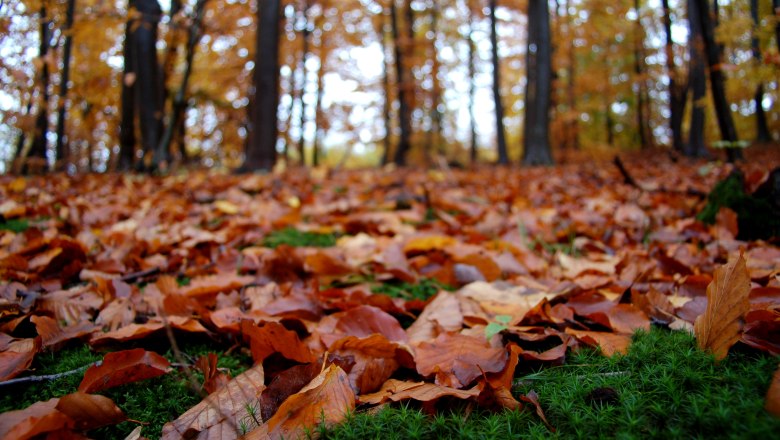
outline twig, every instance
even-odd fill
[[[0,387],[17,384],[31,382],[39,382],[56,380],[68,376],[79,373],[92,366],[98,366],[102,364],[102,361],[96,361],[96,362],[83,366],[73,370],[54,374],[22,377],[0,382]]]
[[[120,278],[120,280],[127,283],[131,283],[141,278],[158,274],[161,270],[160,267],[154,267],[125,275]]]
[[[649,188],[637,182],[629,172],[618,155],[616,155],[613,160],[614,165],[617,167],[623,179],[625,184],[632,186],[644,192],[654,193],[652,192],[661,193],[680,194],[702,198],[706,198],[708,194],[691,188],[687,188],[683,190],[672,189],[663,187],[655,188]]]

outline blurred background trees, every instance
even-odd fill
[[[776,0],[519,0],[281,0],[273,18],[259,11],[278,1],[236,0],[4,0],[0,9],[0,172],[61,169],[70,172],[163,168],[183,164],[252,170],[271,167],[273,163],[370,166],[385,163],[428,165],[444,160],[462,163],[547,163],[547,154],[559,161],[585,156],[665,146],[690,155],[703,155],[711,146],[780,140],[780,81],[780,23]]]

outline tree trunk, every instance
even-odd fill
[[[430,110],[431,126],[429,132],[429,146],[428,151],[435,151],[439,156],[445,153],[442,141],[441,128],[443,116],[439,108],[441,101],[441,86],[439,78],[440,66],[436,44],[438,40],[439,33],[438,26],[438,20],[440,12],[438,4],[438,0],[432,0],[433,6],[431,10],[431,30],[433,37],[431,44],[432,55],[431,56],[433,64],[431,74],[433,86],[432,84],[431,106]]]
[[[531,0],[529,4],[528,23],[527,68],[528,82],[526,88],[524,134],[524,149],[522,163],[526,165],[549,165],[553,163],[549,142],[549,119],[551,84],[551,50],[549,6],[547,0]]]
[[[688,82],[692,90],[692,109],[688,143],[685,147],[684,154],[689,157],[704,157],[709,156],[704,144],[705,105],[706,91],[706,75],[704,63],[704,46],[699,7],[697,0],[688,0],[688,16],[690,33],[689,42],[690,58],[689,77]]]
[[[403,49],[402,47],[398,19],[398,12],[394,2],[391,2],[391,21],[395,52],[396,76],[397,80],[399,107],[398,113],[400,130],[400,138],[394,156],[394,164],[401,166],[406,165],[406,157],[411,148],[411,111],[410,107],[411,97],[408,95],[413,92],[412,85],[414,80],[411,74],[411,69],[407,69],[405,65],[407,61],[404,53],[409,53],[409,45],[411,45],[411,39]],[[411,8],[411,4],[410,0],[405,0],[405,7],[407,10],[407,18],[410,14]],[[409,32],[413,35],[413,22],[408,21]]]
[[[301,165],[306,165],[305,154],[305,136],[306,114],[306,108],[305,101],[307,78],[307,70],[306,61],[309,56],[309,50],[311,34],[308,17],[309,11],[311,4],[311,0],[305,0],[302,13],[304,22],[302,47],[301,66],[302,75],[300,95],[300,116],[299,120],[300,132],[300,136],[298,142],[299,160]]]
[[[381,15],[381,19],[379,23],[378,36],[381,43],[383,58],[383,73],[382,80],[384,96],[383,105],[383,122],[385,133],[383,140],[383,151],[381,161],[382,166],[389,164],[391,144],[391,109],[390,94],[389,71],[389,61],[388,56],[389,44],[387,34],[387,11],[383,8]]]
[[[134,87],[135,79],[134,50],[134,46],[132,42],[132,29],[136,20],[132,19],[126,22],[125,29],[125,35],[123,55],[124,64],[123,71],[121,95],[120,147],[118,169],[120,171],[127,171],[133,169],[136,158],[135,148],[136,144],[135,122],[136,114]]]
[[[160,149],[169,153],[174,137],[178,137],[183,140],[184,134],[184,116],[187,106],[187,101],[186,97],[188,85],[191,74],[194,55],[197,44],[200,40],[202,35],[202,21],[207,0],[198,0],[195,6],[195,16],[190,26],[186,49],[185,68],[180,86],[173,98],[171,112],[171,117],[160,142]],[[180,143],[180,153],[182,156],[182,160],[186,160],[186,152],[183,143]]]
[[[467,7],[469,11],[468,18],[468,32],[467,36],[468,50],[469,99],[468,110],[469,114],[470,142],[469,148],[470,154],[470,161],[472,166],[477,163],[477,154],[478,150],[476,126],[476,120],[474,112],[476,87],[475,80],[476,75],[474,58],[476,50],[473,38],[474,29],[471,4],[471,0],[466,0]]]
[[[764,88],[763,83],[759,83],[754,96],[754,100],[756,108],[756,141],[762,143],[771,141],[771,135],[769,131],[765,112],[762,104],[764,95]],[[752,40],[751,42],[753,59],[755,59],[757,64],[761,64],[761,53],[758,36],[755,28],[758,28],[758,0],[750,0],[751,15],[754,27]]]
[[[662,0],[663,16],[663,24],[665,35],[665,49],[667,73],[669,77],[670,113],[670,129],[672,133],[672,146],[674,150],[683,153],[684,147],[682,128],[682,124],[685,112],[688,90],[688,83],[681,76],[675,64],[672,38],[670,9],[668,0]]]
[[[640,142],[641,149],[647,149],[653,147],[652,134],[649,125],[649,102],[645,69],[644,32],[641,21],[640,8],[640,0],[634,0],[634,8],[637,14],[637,19],[635,27],[634,66],[634,71],[636,78],[637,120],[638,133]]]
[[[253,76],[254,84],[254,109],[250,111],[250,118],[249,131],[245,161],[241,171],[269,170],[273,168],[276,158],[276,143],[278,131],[277,122],[277,113],[279,97],[279,65],[278,61],[279,45],[279,32],[280,0],[267,0],[258,3],[258,10],[255,65]]]
[[[320,36],[318,50],[319,66],[317,74],[317,91],[315,104],[314,131],[314,137],[312,141],[312,162],[315,167],[319,165],[321,153],[320,141],[322,137],[323,125],[321,120],[324,116],[322,110],[323,84],[325,61],[327,53],[325,43],[325,28],[321,22],[315,25],[320,29]],[[321,9],[325,11],[327,2],[324,0],[321,3]],[[324,14],[320,14],[320,21],[324,18]]]
[[[703,37],[707,60],[709,67],[710,83],[718,124],[722,139],[732,145],[738,141],[738,137],[729,105],[725,92],[725,80],[721,66],[721,56],[719,46],[715,43],[713,22],[709,10],[709,6],[706,0],[694,0],[697,4],[701,30]],[[741,150],[730,147],[726,149],[728,160],[732,162],[741,159],[742,155]]]
[[[41,93],[41,97],[39,101],[31,147],[28,154],[22,158],[24,162],[23,173],[36,172],[40,172],[44,170],[46,162],[47,139],[48,127],[48,108],[50,99],[49,90],[49,75],[48,56],[51,40],[51,21],[44,4],[40,9],[40,34],[39,57],[42,63],[39,79]]]
[[[68,0],[66,12],[66,19],[64,32],[66,34],[63,51],[63,67],[61,76],[58,107],[58,113],[56,133],[56,148],[55,169],[64,169],[67,164],[69,157],[65,140],[65,131],[66,103],[70,73],[70,67],[72,55],[72,30],[74,18],[75,4],[75,0]]]
[[[169,93],[168,82],[173,75],[175,63],[178,59],[179,46],[188,42],[183,40],[190,37],[185,35],[178,15],[182,8],[182,0],[172,0],[170,4],[169,17],[169,31],[166,43],[166,50],[162,67],[162,89],[164,110],[169,116],[162,135],[161,142],[165,147],[167,152],[171,152],[171,144],[175,143],[178,157],[174,160],[186,162],[187,158],[186,148],[183,141],[185,129],[184,118],[175,116],[176,108],[176,94]],[[200,7],[201,0],[194,5],[196,9]],[[165,140],[168,135],[172,136],[170,140]],[[202,20],[196,16],[194,20]],[[193,32],[191,25],[189,33]],[[190,55],[185,54],[185,58]]]
[[[493,92],[495,107],[498,164],[507,165],[509,161],[505,135],[505,130],[503,121],[504,113],[500,90],[500,66],[498,54],[497,27],[495,12],[497,0],[490,0],[489,4],[491,33],[490,31],[491,50],[493,70]]]

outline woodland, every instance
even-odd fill
[[[0,439],[167,438],[770,438],[780,431],[780,109],[780,3],[776,0],[521,0],[186,0],[0,0]]]

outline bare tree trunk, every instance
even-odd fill
[[[634,68],[634,72],[636,76],[637,124],[641,149],[647,149],[653,146],[652,135],[649,125],[649,102],[645,69],[644,33],[644,29],[641,22],[640,5],[640,0],[634,0],[634,8],[637,14],[637,19],[635,27]]]
[[[406,43],[406,47],[402,48],[398,19],[398,12],[394,0],[391,4],[391,20],[395,52],[396,74],[398,91],[399,109],[398,113],[400,130],[401,130],[399,142],[394,155],[394,164],[401,166],[406,165],[406,157],[411,148],[411,111],[410,106],[411,98],[408,94],[413,93],[413,87],[414,79],[411,74],[411,69],[407,69],[405,65],[408,61],[402,53],[409,53],[409,49],[412,42]],[[407,17],[411,16],[411,4],[410,0],[405,0],[404,5],[407,11]],[[408,20],[409,31],[413,36],[413,22]]]
[[[382,80],[384,96],[383,105],[383,122],[385,133],[383,140],[383,152],[381,160],[381,166],[389,164],[391,145],[391,104],[390,99],[389,64],[388,53],[389,47],[387,27],[387,11],[383,8],[379,25],[378,34],[381,45],[383,57],[383,73]]]
[[[469,114],[470,144],[469,148],[470,154],[470,161],[472,166],[477,163],[477,156],[478,146],[477,142],[476,121],[474,112],[475,102],[475,94],[476,90],[475,79],[476,74],[474,58],[476,50],[473,38],[473,33],[474,29],[473,18],[471,12],[471,0],[466,0],[467,7],[469,11],[468,16],[468,32],[467,36],[468,48],[468,65],[469,87],[469,101],[468,108]]]
[[[49,88],[49,82],[50,76],[48,62],[47,60],[51,42],[51,21],[44,3],[40,9],[40,34],[39,57],[42,62],[39,78],[41,97],[39,101],[31,147],[28,154],[22,158],[24,162],[22,169],[22,173],[37,172],[41,172],[45,169],[46,159],[48,124],[48,108],[50,99]]]
[[[504,113],[500,90],[500,66],[498,53],[497,26],[495,12],[497,0],[490,0],[489,4],[490,16],[490,24],[491,30],[490,34],[493,71],[493,91],[495,108],[496,128],[497,142],[498,164],[507,165],[509,161],[505,135],[505,131],[503,119]]]
[[[305,154],[305,136],[306,114],[306,108],[305,101],[307,78],[307,70],[306,61],[309,56],[309,51],[311,33],[308,16],[311,4],[311,0],[305,0],[302,15],[303,15],[304,27],[302,32],[303,36],[301,61],[302,65],[301,67],[302,75],[300,95],[300,116],[299,120],[300,134],[298,145],[298,149],[300,158],[300,165],[306,165]]]
[[[665,33],[665,47],[667,72],[669,77],[670,115],[670,127],[672,134],[672,146],[674,150],[682,153],[684,149],[682,126],[687,99],[688,89],[688,83],[681,76],[675,64],[672,37],[670,8],[667,0],[662,0],[663,16],[663,25]]]
[[[697,0],[688,0],[688,16],[690,32],[689,44],[690,52],[689,83],[693,93],[692,100],[693,104],[689,133],[689,139],[684,151],[685,155],[689,157],[704,157],[709,156],[704,144],[705,105],[704,101],[706,97],[706,75],[704,63],[704,46],[699,7]]]
[[[56,134],[57,139],[56,144],[56,148],[55,169],[64,169],[69,159],[68,148],[65,141],[65,133],[66,103],[70,73],[70,67],[72,55],[72,30],[74,18],[75,4],[75,0],[68,0],[66,12],[66,19],[64,32],[66,34],[63,51],[63,67],[61,76],[60,85]]]
[[[279,32],[280,0],[266,0],[258,3],[257,37],[254,75],[254,108],[250,110],[250,120],[245,162],[240,171],[246,171],[269,170],[274,166],[276,158],[276,143],[278,131],[277,122],[277,115],[279,96],[279,66],[278,62],[279,44]]]
[[[764,88],[763,83],[759,83],[754,96],[754,100],[756,108],[756,141],[762,143],[771,141],[771,135],[768,126],[765,112],[762,104],[764,95]],[[751,15],[754,27],[751,44],[752,48],[752,54],[757,63],[761,64],[761,52],[758,39],[755,28],[758,26],[758,0],[750,0]]]
[[[714,27],[707,0],[694,0],[697,4],[701,30],[703,37],[707,60],[709,67],[710,83],[718,124],[722,139],[732,145],[738,141],[738,137],[725,92],[725,79],[720,65],[721,61],[721,51],[714,38]],[[741,159],[742,155],[741,149],[729,147],[726,150],[729,162]]]
[[[198,0],[195,6],[195,14],[190,25],[186,49],[185,64],[185,70],[183,74],[182,81],[173,99],[170,119],[161,139],[159,148],[164,151],[169,152],[174,138],[178,136],[181,141],[184,138],[184,116],[187,106],[187,101],[186,97],[189,80],[192,72],[192,66],[196,47],[202,36],[202,21],[206,4],[208,0]],[[186,160],[186,151],[182,141],[179,146],[182,160]]]
[[[177,147],[175,161],[187,161],[186,149],[183,141],[185,129],[184,118],[177,118],[174,114],[176,110],[176,94],[169,93],[168,82],[173,75],[174,67],[178,57],[179,46],[189,41],[181,41],[186,38],[178,15],[182,8],[182,0],[172,0],[170,4],[169,17],[169,30],[162,67],[162,87],[164,110],[168,115],[167,123],[160,142],[165,146],[167,152],[171,152],[171,144],[176,143]],[[170,130],[171,140],[166,140]],[[200,7],[200,0],[196,4],[196,8]],[[185,53],[185,57],[190,56]]]
[[[529,7],[527,61],[527,72],[528,82],[526,87],[524,135],[524,149],[522,163],[526,165],[549,165],[553,163],[549,142],[549,113],[550,107],[552,58],[551,53],[550,23],[549,6],[547,0],[530,0]]]
[[[429,132],[430,139],[428,144],[432,144],[433,149],[429,148],[429,152],[435,150],[438,155],[442,155],[445,153],[442,138],[442,120],[443,116],[439,107],[441,103],[441,84],[439,79],[440,65],[436,44],[439,36],[438,24],[438,20],[440,12],[438,2],[438,0],[432,0],[433,4],[431,11],[431,30],[433,37],[431,46],[432,54],[432,61],[433,65],[431,74],[433,82],[431,110],[431,128]]]
[[[135,82],[134,49],[132,42],[132,34],[131,30],[135,22],[133,18],[126,22],[125,29],[125,35],[123,55],[124,64],[123,71],[121,95],[120,147],[118,166],[118,171],[127,171],[133,168],[136,158],[135,148],[136,144],[135,123],[136,113],[135,96],[133,87]]]

